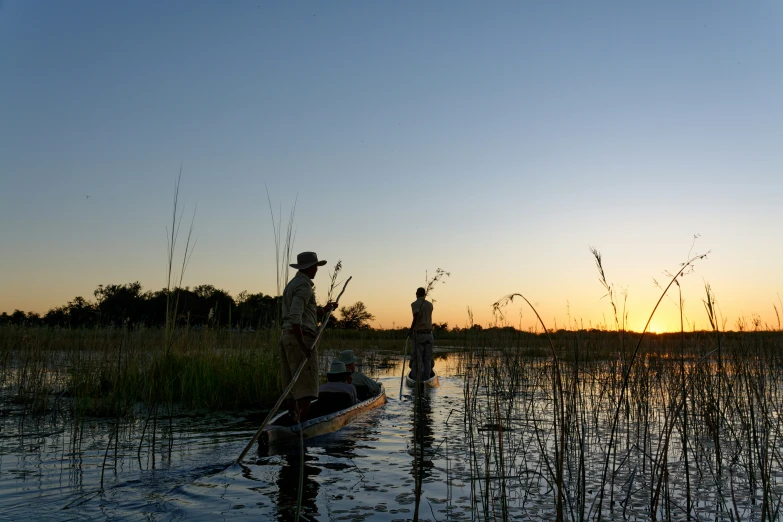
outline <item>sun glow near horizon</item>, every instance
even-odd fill
[[[668,325],[664,325],[664,323],[655,320],[650,322],[650,324],[647,330],[651,333],[659,334],[662,333],[667,333],[673,331]]]

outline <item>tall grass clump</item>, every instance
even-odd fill
[[[463,352],[463,421],[469,456],[472,496],[476,519],[510,519],[557,520],[559,509],[563,520],[635,519],[650,520],[779,520],[783,488],[783,444],[781,425],[783,335],[779,332],[720,334],[725,356],[723,372],[718,371],[714,334],[707,332],[645,336],[627,379],[625,393],[619,394],[623,377],[611,360],[586,357],[595,343],[610,342],[613,333],[559,332],[551,335],[561,368],[560,381],[554,372],[552,359],[523,356],[525,346],[538,341],[521,334],[516,342],[500,338],[492,349]],[[638,334],[629,334],[628,341],[638,345]],[[724,382],[720,388],[713,385],[720,377]]]
[[[262,407],[275,401],[277,389],[277,332],[264,330],[238,333],[215,329],[185,330],[177,333],[179,340],[170,348],[165,365],[161,363],[161,339],[166,333],[161,329],[134,328],[124,329],[32,329],[8,326],[0,328],[0,334],[6,354],[2,374],[3,389],[12,391],[14,402],[26,405],[28,413],[43,412],[59,409],[76,417],[130,415],[153,406],[157,392],[164,388],[157,381],[164,380],[168,396],[179,408],[219,410],[234,410],[251,407]]]
[[[783,432],[780,420],[783,336],[779,331],[721,332],[715,299],[708,284],[705,306],[714,329],[709,332],[685,332],[679,279],[704,255],[691,256],[670,279],[648,319],[647,326],[666,293],[677,286],[675,302],[681,315],[680,333],[660,335],[625,332],[625,309],[613,305],[616,332],[574,331],[551,332],[540,322],[545,333],[534,335],[497,329],[478,346],[464,353],[464,427],[469,446],[474,514],[477,519],[598,520],[631,519],[658,520],[780,520],[783,501]],[[602,283],[614,304],[613,286],[607,283],[600,256],[594,251]],[[495,310],[502,319],[502,308],[518,297],[527,301],[521,294],[513,294],[495,303]],[[543,344],[549,346],[545,357],[524,356]]]

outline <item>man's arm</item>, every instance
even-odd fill
[[[370,395],[373,396],[378,395],[380,392],[380,384],[376,381],[372,379],[368,378],[367,381],[367,385]]]
[[[412,322],[410,328],[411,334],[414,330],[415,326],[417,322],[418,317],[418,313],[413,313],[413,317]]]
[[[301,324],[292,324],[292,329],[302,351],[308,358],[312,356],[312,346],[308,346],[304,339]],[[317,307],[319,316],[328,312],[336,308],[336,303],[330,302],[323,307]]]
[[[411,305],[411,306],[413,317],[409,332],[409,336],[413,336],[415,326],[417,322],[419,309],[418,304],[418,298],[416,302],[415,300]]]
[[[325,306],[321,307],[322,306],[317,306],[317,318],[320,323],[324,318],[327,313],[336,309],[338,304],[334,302],[328,302]]]

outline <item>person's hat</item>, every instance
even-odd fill
[[[347,369],[345,363],[339,360],[335,360],[331,362],[331,366],[327,374],[330,375],[335,375],[351,373]]]
[[[355,363],[359,360],[357,357],[355,357],[352,350],[345,350],[340,352],[337,359],[347,365]]]
[[[309,268],[315,265],[322,266],[328,262],[324,260],[319,261],[316,252],[303,252],[297,255],[297,264],[290,264],[290,267],[297,269],[302,270]]]

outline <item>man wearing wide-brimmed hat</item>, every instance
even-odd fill
[[[330,302],[323,308],[317,306],[312,281],[318,271],[318,267],[326,264],[326,260],[319,260],[315,252],[302,252],[297,257],[297,263],[289,265],[299,271],[287,285],[282,295],[282,325],[283,331],[279,344],[281,383],[284,389],[288,386],[300,364],[306,359],[305,366],[286,400],[290,411],[302,421],[308,418],[310,402],[318,396],[319,370],[318,366],[317,347],[313,345],[317,334],[319,316],[334,309],[336,304]]]
[[[358,403],[356,388],[352,385],[351,372],[347,369],[345,364],[339,360],[333,360],[327,375],[327,382],[319,387],[319,393],[340,393],[347,394],[350,398],[350,405]]]
[[[379,383],[371,379],[361,372],[356,369],[356,364],[359,359],[354,355],[353,350],[343,350],[338,355],[338,360],[344,363],[347,369],[351,372],[352,384],[356,387],[359,400],[366,400],[367,398],[377,396],[380,392],[381,388]]]

